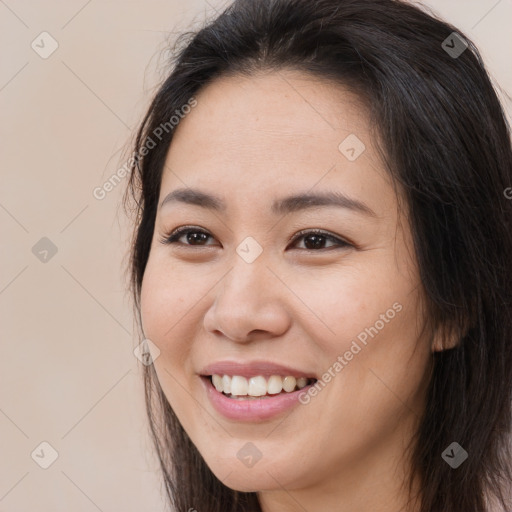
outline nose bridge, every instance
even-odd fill
[[[279,335],[287,329],[289,324],[289,316],[281,297],[280,284],[273,274],[267,267],[268,262],[262,253],[252,261],[245,259],[243,255],[234,254],[231,270],[224,277],[215,289],[214,301],[205,316],[205,328],[211,332],[216,331],[223,333],[227,337],[237,341],[245,341],[252,331],[266,331],[266,337]]]
[[[267,267],[267,259],[263,254],[253,261],[249,262],[237,254],[233,259],[232,269],[227,276],[223,285],[222,298],[234,303],[244,303],[251,309],[259,309],[263,303],[271,298],[273,286],[269,281],[270,272]]]

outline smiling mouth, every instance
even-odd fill
[[[247,378],[235,375],[234,376],[213,374],[215,375],[202,376],[209,380],[213,387],[220,393],[229,398],[236,400],[249,400],[266,399],[274,397],[293,393],[314,384],[318,379],[312,378],[274,375],[270,377],[258,376]]]

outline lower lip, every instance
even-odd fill
[[[290,409],[300,404],[299,400],[299,396],[308,390],[314,384],[311,384],[299,390],[284,394],[279,394],[272,397],[261,399],[250,399],[242,400],[229,398],[221,392],[217,391],[208,377],[201,376],[201,380],[205,386],[206,392],[214,408],[221,414],[227,418],[232,420],[252,422],[266,420],[274,417],[285,411]]]

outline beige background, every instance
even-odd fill
[[[2,243],[0,274],[0,321],[2,338],[0,364],[0,512],[36,511],[167,511],[155,460],[147,434],[141,382],[141,365],[133,354],[137,341],[122,269],[127,247],[127,222],[118,208],[124,181],[101,201],[93,198],[93,190],[107,180],[123,163],[121,156],[164,68],[159,53],[168,37],[211,15],[222,4],[217,0],[118,1],[82,0],[66,1],[0,0],[0,54],[1,161],[0,216]],[[426,2],[476,41],[495,80],[511,95],[512,0],[434,1]],[[42,263],[31,249],[44,236],[57,247],[57,253]],[[58,49],[45,60],[31,48],[32,40],[47,52],[51,40],[38,37],[45,30],[58,42]],[[46,470],[35,463],[49,461],[51,450],[39,444],[46,440],[58,453],[58,459]],[[506,99],[506,108],[510,115],[512,104]]]

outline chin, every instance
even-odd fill
[[[223,484],[232,489],[241,492],[252,492],[276,490],[292,486],[299,476],[291,473],[294,465],[282,467],[270,460],[265,461],[261,460],[251,467],[247,467],[241,462],[237,460],[231,464],[218,464],[218,458],[216,458],[217,463],[209,466],[210,469],[214,474]]]
[[[234,471],[223,480],[223,484],[233,490],[241,492],[257,492],[265,490],[266,491],[280,488],[280,485],[267,472],[263,474],[259,471],[255,473],[253,468],[242,471]]]

